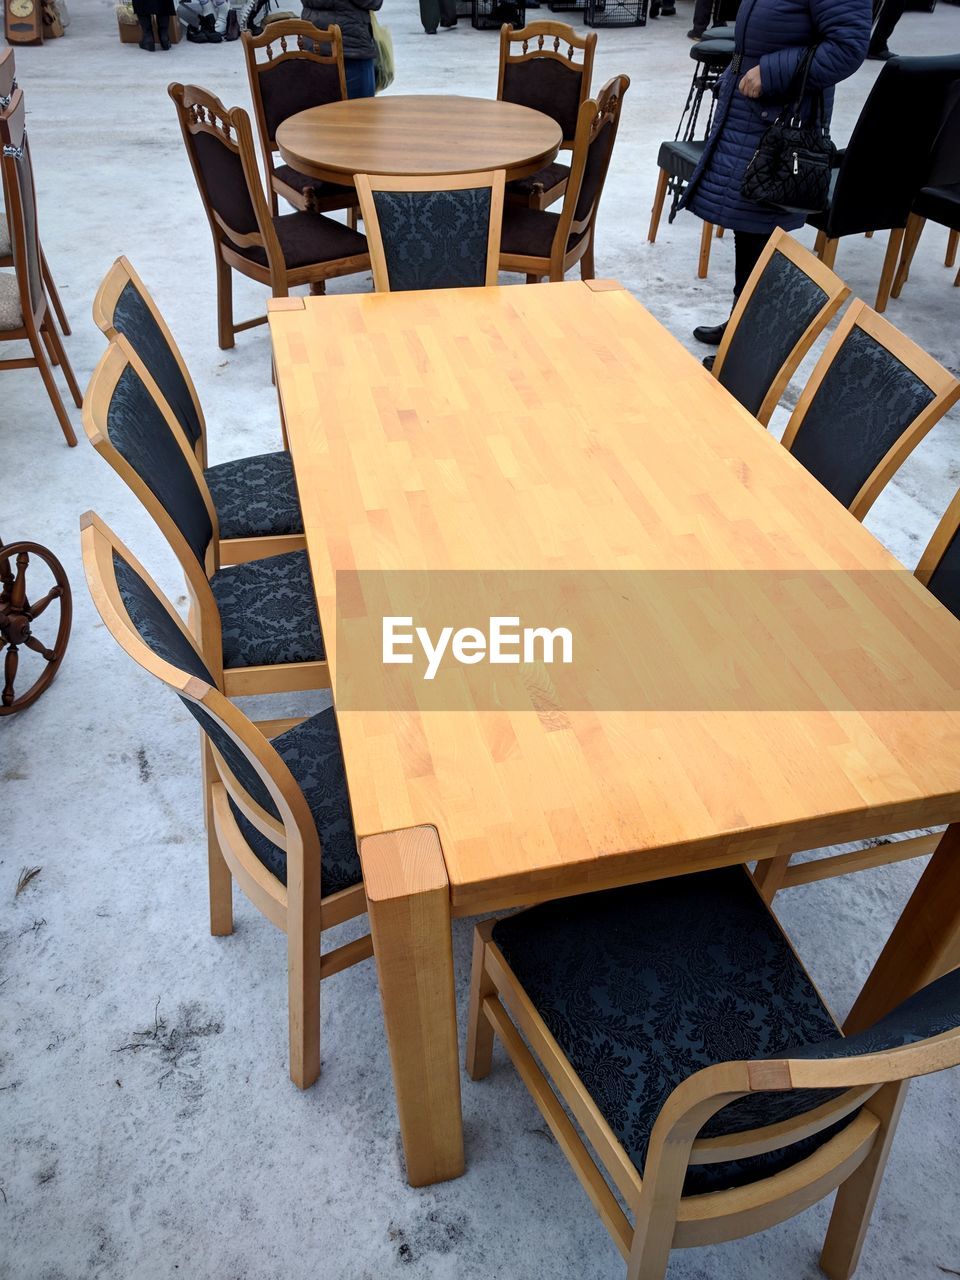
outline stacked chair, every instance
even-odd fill
[[[72,397],[79,408],[83,400],[55,324],[51,296],[59,303],[39,239],[36,195],[30,153],[26,135],[23,91],[15,86],[12,51],[7,50],[0,63],[0,140],[5,217],[0,227],[0,266],[13,266],[13,271],[0,271],[0,341],[28,341],[31,356],[0,360],[0,369],[38,368],[65,439],[71,447],[78,442],[58,388],[51,366],[59,364]],[[65,332],[70,332],[60,307],[60,320]]]
[[[232,933],[232,883],[234,878],[256,907],[287,933],[290,1075],[299,1088],[311,1085],[319,1073],[319,980],[372,954],[368,936],[321,955],[320,934],[366,909],[334,712],[330,709],[308,718],[252,722],[228,700],[246,694],[283,693],[328,687],[329,677],[302,534],[302,519],[286,452],[206,466],[206,428],[192,379],[158,309],[130,265],[122,258],[111,269],[98,292],[94,318],[110,339],[84,399],[83,420],[88,438],[148,510],[183,568],[190,602],[186,623],[111,530],[92,512],[81,521],[84,564],[92,596],[109,631],[136,662],[177,692],[202,729],[201,771],[208,849],[211,933]],[[233,535],[227,544],[220,539],[223,527]]]

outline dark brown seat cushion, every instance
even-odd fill
[[[532,195],[536,186],[541,186],[545,192],[568,179],[570,172],[569,166],[559,163],[553,163],[526,177],[515,180],[507,184],[508,193],[521,195],[527,198]]]
[[[549,258],[560,215],[556,212],[535,210],[521,205],[508,205],[504,207],[503,227],[501,238],[501,254]],[[571,249],[583,236],[570,238],[567,248]]]
[[[351,228],[321,214],[297,212],[273,218],[287,268],[293,269],[367,253],[367,244],[365,236]],[[264,249],[255,246],[235,251],[262,266],[268,266]]]
[[[281,182],[299,192],[312,187],[318,198],[325,198],[343,197],[345,206],[356,203],[356,191],[352,186],[322,181],[301,173],[289,165],[279,165],[274,168],[274,176]]]

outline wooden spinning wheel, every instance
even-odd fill
[[[24,709],[37,699],[55,678],[67,647],[72,619],[72,597],[68,580],[60,562],[45,547],[26,541],[4,546],[0,540],[0,654],[5,650],[2,692],[0,696],[0,716]],[[59,624],[53,648],[47,648],[32,632],[32,625],[55,600],[59,603]],[[55,584],[45,595],[31,604],[28,594],[27,575],[32,558],[46,566]],[[15,684],[20,668],[20,647],[39,655],[45,665],[24,693],[17,694]],[[25,663],[21,678],[31,675]]]

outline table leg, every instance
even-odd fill
[[[464,1161],[449,886],[438,836],[433,827],[417,827],[365,838],[360,843],[361,860],[409,1185],[426,1185],[458,1177],[464,1172]]]
[[[849,1035],[867,1028],[914,992],[937,977],[960,965],[960,824],[952,824],[944,833],[845,1023],[844,1032]]]

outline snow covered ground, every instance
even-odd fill
[[[490,1079],[463,1087],[469,1170],[458,1182],[414,1192],[401,1179],[396,1118],[372,962],[334,977],[323,988],[323,1078],[302,1095],[286,1079],[285,940],[237,894],[237,932],[220,940],[207,935],[205,873],[195,729],[175,700],[132,665],[104,632],[87,597],[79,564],[78,515],[92,506],[117,530],[176,600],[184,593],[174,561],[146,515],[86,442],[67,450],[34,370],[0,375],[0,536],[44,542],[63,558],[76,592],[73,640],[58,683],[28,714],[0,721],[0,1272],[1,1280],[274,1280],[379,1280],[386,1277],[618,1280],[621,1260],[516,1076],[500,1055]],[[279,447],[266,329],[241,335],[231,353],[217,349],[210,239],[165,88],[169,80],[203,83],[230,103],[248,103],[240,45],[181,46],[151,55],[119,43],[110,0],[71,0],[72,25],[66,39],[16,52],[38,179],[42,236],[75,330],[67,351],[83,384],[104,347],[89,314],[96,285],[119,252],[128,255],[153,291],[189,362],[208,416],[212,461]],[[692,325],[724,317],[732,278],[732,239],[716,243],[710,279],[696,280],[699,223],[682,215],[652,247],[644,241],[660,140],[673,136],[692,68],[688,55],[689,0],[680,0],[678,15],[640,29],[600,31],[595,83],[624,70],[633,79],[599,222],[597,274],[618,277],[693,350]],[[959,1115],[957,1077],[938,1076],[913,1086],[859,1274],[865,1280],[934,1280],[960,1271]],[[920,871],[911,864],[794,891],[777,903],[836,1010],[847,1010]],[[397,91],[495,94],[498,38],[468,26],[425,38],[412,0],[386,0],[383,16],[396,41]],[[873,509],[868,525],[911,568],[960,479],[960,416],[956,411],[933,431]],[[737,1244],[674,1255],[669,1276],[687,1280],[815,1277],[829,1202],[774,1230]],[[960,295],[942,264],[946,233],[933,227],[924,237],[909,286],[887,315],[944,363],[957,367]],[[960,48],[960,9],[941,3],[935,15],[907,14],[891,43],[903,53],[944,52]],[[843,242],[836,266],[857,294],[873,301],[886,236]],[[834,134],[844,142],[878,70],[871,63],[839,89]],[[461,1007],[467,982],[471,921],[455,929]],[[263,309],[262,289],[237,279],[238,315]],[[41,869],[16,897],[22,869]],[[371,287],[354,279],[332,288]]]

